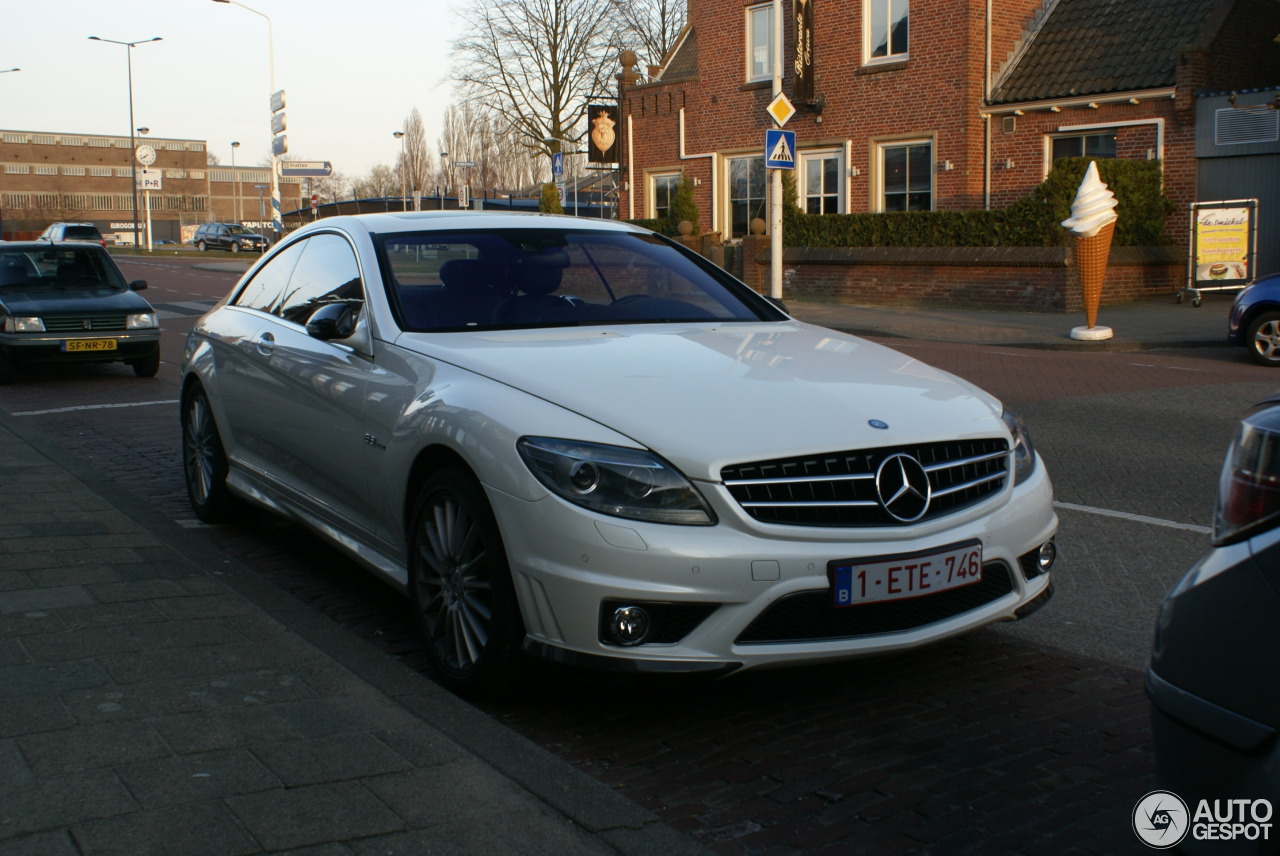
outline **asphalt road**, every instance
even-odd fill
[[[904,853],[1135,853],[1128,813],[1151,784],[1146,705],[1140,685],[1158,600],[1205,547],[1220,459],[1239,413],[1276,387],[1276,376],[1232,350],[1084,354],[894,340],[892,346],[968,378],[1000,396],[1026,419],[1054,480],[1062,525],[1056,599],[1030,619],[908,654],[818,668],[749,673],[716,683],[605,677],[537,666],[521,699],[485,705],[486,711],[725,854]],[[196,315],[229,290],[234,274],[195,270],[192,259],[123,260],[127,275],[152,283],[145,295],[161,310],[165,332],[160,375],[138,380],[126,366],[41,370],[0,391],[0,404],[221,549],[394,656],[425,668],[403,602],[337,553],[290,524],[266,516],[237,527],[203,528],[187,508],[180,467],[176,385],[183,335]]]

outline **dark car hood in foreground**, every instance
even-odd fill
[[[52,314],[80,314],[98,312],[117,312],[132,313],[153,311],[146,298],[131,290],[115,290],[104,287],[46,287],[32,288],[9,286],[0,288],[0,305],[7,314],[26,316]]]

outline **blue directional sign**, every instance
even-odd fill
[[[554,176],[561,176],[564,174],[563,153],[559,152],[555,152],[552,156],[552,170]]]
[[[796,153],[796,139],[795,132],[778,129],[767,129],[765,140],[765,162],[766,168],[773,169],[795,169]]]

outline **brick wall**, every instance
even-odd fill
[[[902,249],[874,248],[821,249],[790,248],[784,251],[783,277],[784,299],[867,305],[927,306],[937,308],[994,308],[1033,311],[1079,311],[1084,307],[1069,248],[924,248]],[[1116,248],[1111,253],[1102,292],[1102,305],[1112,305],[1155,296],[1171,296],[1185,284],[1186,264],[1174,248]],[[768,237],[748,237],[743,243],[743,280],[756,291],[767,294],[770,289],[770,254]]]

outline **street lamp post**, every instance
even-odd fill
[[[279,165],[275,144],[275,129],[272,125],[271,137],[272,141],[271,156],[270,185],[272,200],[272,226],[278,240],[283,231],[283,224],[281,218],[281,199],[278,179]],[[269,16],[236,0],[212,0],[218,3],[235,5],[261,17],[266,20],[268,28],[269,75],[270,86],[269,99],[273,97],[276,91],[274,76],[274,46],[272,22]]]
[[[233,206],[235,219],[238,224],[242,221],[240,202],[239,180],[235,162],[236,151],[241,144],[237,141],[232,141],[230,144],[232,151],[233,184],[234,190],[234,204]]]
[[[444,174],[444,166],[449,154],[447,151],[440,151],[442,177]],[[445,195],[447,192],[448,186],[446,180],[446,186],[440,196],[440,207],[443,211],[445,207]]]
[[[402,155],[400,165],[400,170],[402,182],[402,209],[407,211],[406,177],[407,161],[405,142],[405,131],[395,131],[392,136],[401,141],[402,149]]]
[[[128,81],[129,116],[130,138],[130,171],[133,188],[132,195],[133,245],[136,249],[139,245],[138,199],[136,167],[136,143],[134,123],[131,59],[132,49],[139,44],[162,40],[160,36],[131,42],[106,39],[91,35],[88,39],[126,46]]]

